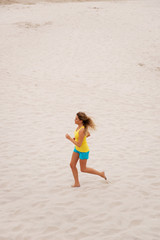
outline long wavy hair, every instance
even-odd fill
[[[85,135],[87,132],[89,127],[90,128],[94,130],[95,130],[96,126],[91,117],[87,116],[84,112],[78,112],[77,115],[79,119],[83,122],[83,125],[85,129]]]

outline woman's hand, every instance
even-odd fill
[[[79,141],[78,142],[74,140],[76,139],[74,138],[73,138],[68,134],[65,135],[65,137],[69,140],[75,145],[79,147],[82,145],[83,139],[85,135],[84,136],[84,132],[85,131],[81,130],[79,132]]]
[[[66,134],[65,136],[69,141],[71,138],[69,134]]]

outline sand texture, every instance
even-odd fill
[[[118,1],[63,3],[12,4],[8,5],[0,4],[0,137],[0,240],[145,240],[160,240],[160,120],[160,0],[134,0],[132,1]],[[110,182],[108,183],[98,176],[86,174],[79,171],[81,188],[70,188],[73,179],[69,164],[74,145],[65,139],[65,133],[73,134],[75,128],[74,119],[77,111],[83,111],[94,117],[97,129],[88,140],[90,151],[88,166],[105,171]]]
[[[76,2],[100,2],[105,1],[103,0],[0,0],[0,4],[6,5],[13,4],[23,4],[27,5],[39,3],[61,3]],[[106,1],[115,1],[113,2],[120,1],[124,1],[126,0],[104,0]]]

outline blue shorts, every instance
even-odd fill
[[[89,151],[87,152],[81,152],[77,150],[75,149],[77,148],[74,148],[74,152],[75,152],[79,154],[79,158],[82,160],[90,158],[89,157]]]

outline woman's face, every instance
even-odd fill
[[[79,119],[77,115],[76,114],[75,120],[75,124],[81,124],[82,122],[83,121]]]

